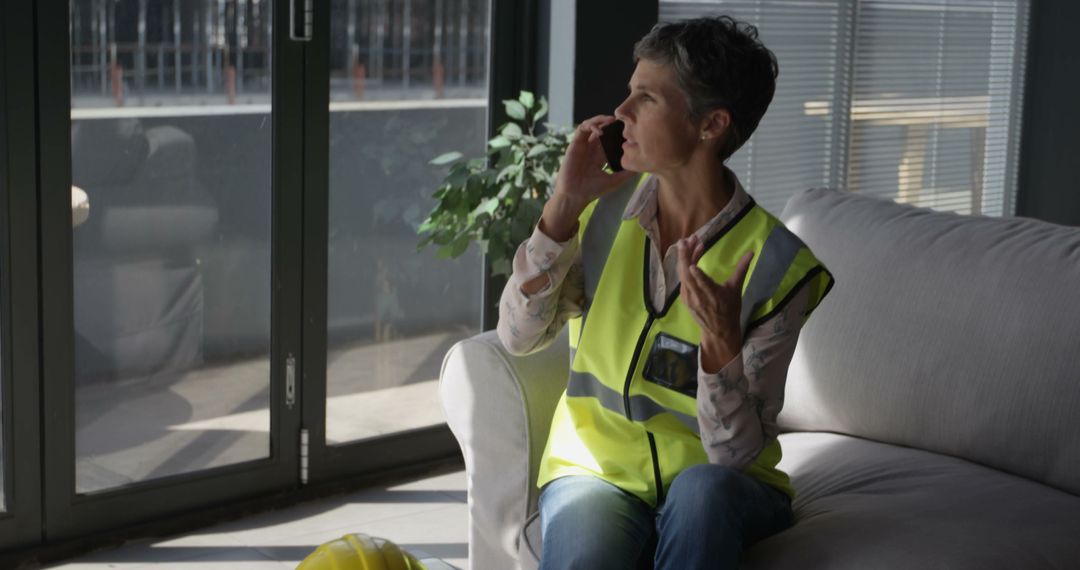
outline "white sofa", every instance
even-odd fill
[[[782,469],[792,476],[796,525],[753,546],[743,555],[743,568],[796,569],[1080,569],[1080,229],[1020,218],[995,218],[942,213],[834,190],[812,189],[793,196],[780,217],[835,274],[837,285],[807,323],[790,367],[781,421]],[[468,482],[470,569],[489,570],[536,567],[540,540],[536,518],[536,472],[554,405],[567,380],[568,351],[564,337],[542,352],[524,357],[509,356],[492,330],[456,344],[445,357],[439,390],[448,421],[463,450]]]

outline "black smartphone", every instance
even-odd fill
[[[612,171],[617,172],[622,171],[621,160],[623,152],[622,145],[625,141],[622,135],[624,128],[624,122],[617,120],[602,129],[602,135],[600,141],[607,160],[608,165]]]

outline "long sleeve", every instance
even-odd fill
[[[497,333],[507,351],[516,355],[525,355],[544,349],[556,338],[568,319],[581,315],[584,303],[584,278],[578,238],[576,234],[565,242],[556,242],[540,230],[538,223],[530,238],[520,245],[513,260],[512,272],[500,299]],[[542,290],[527,296],[521,286],[543,274],[548,275],[548,283]]]
[[[745,339],[740,353],[715,374],[706,374],[699,360],[697,405],[702,444],[711,463],[744,469],[753,463],[762,450],[778,437],[777,417],[783,406],[787,373],[804,319],[809,289],[804,287],[781,311],[751,331]]]

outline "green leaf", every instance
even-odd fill
[[[467,182],[469,175],[468,169],[462,168],[456,168],[461,165],[455,165],[455,169],[445,178],[444,183],[447,187],[447,196],[453,193],[452,191],[461,187]]]
[[[496,136],[488,142],[489,147],[494,148],[504,148],[510,146],[511,142],[506,137],[500,136]]]
[[[510,164],[514,162],[514,158],[512,153],[505,150],[499,154],[498,160],[494,163],[493,168],[499,170]]]
[[[513,119],[524,120],[526,116],[526,110],[524,105],[518,101],[510,100],[505,100],[504,103],[507,115]]]
[[[497,198],[502,199],[506,198],[509,194],[515,190],[515,188],[512,184],[508,182],[504,182],[501,186],[498,195],[497,193]]]
[[[469,235],[465,234],[458,237],[450,246],[450,257],[456,258],[463,254],[468,247],[470,243]]]
[[[502,181],[511,176],[515,175],[521,169],[521,165],[517,163],[511,163],[500,171],[498,175],[497,180]]]
[[[431,231],[436,225],[432,218],[429,218],[423,222],[418,228],[416,233],[423,233]]]
[[[519,98],[520,103],[527,109],[532,109],[534,105],[535,101],[533,92],[528,91],[521,91]]]
[[[449,243],[454,238],[454,233],[445,229],[443,229],[434,234],[432,241],[437,245],[445,245]]]
[[[491,169],[487,169],[479,175],[482,179],[484,184],[488,191],[487,193],[495,192],[498,186],[497,181],[497,172]]]
[[[542,118],[547,115],[549,108],[546,98],[542,97],[540,99],[539,108],[536,113],[533,119],[534,121],[538,121]]]
[[[533,158],[546,152],[549,150],[548,147],[542,144],[538,144],[530,149],[527,154],[527,158]]]
[[[483,201],[479,207],[483,213],[486,213],[490,215],[493,214],[498,207],[500,202],[498,198],[488,198]]]
[[[518,241],[527,239],[533,227],[539,219],[542,213],[542,205],[538,204],[538,200],[530,199],[524,199],[511,221],[509,236],[510,241]]]
[[[455,203],[451,211],[453,214],[459,218],[465,218],[468,214],[471,209],[468,200],[462,199],[460,202]]]
[[[469,180],[466,185],[464,196],[464,205],[471,207],[478,203],[483,192],[483,183],[481,178],[477,176],[473,176]]]
[[[509,123],[504,126],[501,132],[501,136],[512,141],[522,138],[523,133],[519,125],[515,123]]]
[[[463,157],[462,153],[456,151],[452,151],[444,154],[430,161],[429,164],[434,165],[442,165],[450,163],[455,161]]]

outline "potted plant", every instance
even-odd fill
[[[475,242],[489,259],[492,275],[510,275],[512,260],[518,245],[527,239],[540,216],[553,188],[564,155],[573,135],[573,130],[544,123],[545,133],[536,134],[537,123],[548,113],[548,103],[543,96],[537,102],[532,92],[522,91],[517,100],[503,100],[509,121],[498,128],[498,134],[487,142],[487,156],[467,159],[459,152],[448,152],[432,160],[433,165],[449,165],[449,171],[433,196],[438,202],[417,230],[422,237],[417,251],[431,244],[438,246],[437,257],[456,258],[465,252],[471,242]]]

